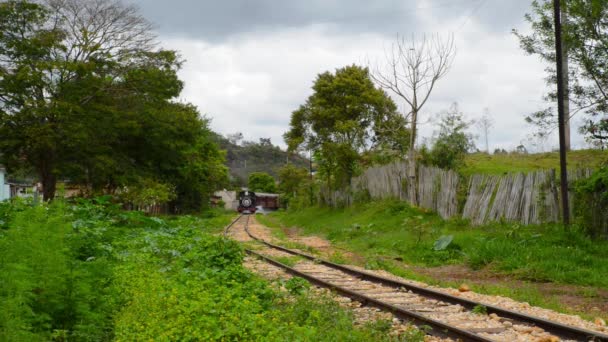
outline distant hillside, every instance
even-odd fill
[[[531,154],[515,153],[496,154],[490,155],[482,153],[477,153],[466,156],[466,165],[462,171],[465,174],[485,173],[486,174],[501,174],[511,172],[526,172],[541,169],[559,169],[559,153],[557,152]],[[608,162],[608,151],[596,150],[577,150],[568,152],[567,157],[568,168],[597,168],[603,163]]]
[[[270,139],[260,139],[260,142],[243,141],[236,143],[232,142],[225,137],[217,134],[217,141],[221,149],[226,150],[226,162],[235,185],[246,186],[248,175],[253,172],[266,172],[277,178],[278,169],[287,163],[288,153],[282,150],[277,146],[272,145]],[[290,155],[289,161],[298,166],[308,168],[309,163],[308,160],[297,155]]]

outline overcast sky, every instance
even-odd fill
[[[268,136],[274,143],[283,146],[282,134],[287,130],[291,112],[304,102],[311,93],[311,86],[317,74],[352,64],[364,64],[368,61],[381,60],[384,51],[398,35],[421,37],[425,34],[454,34],[457,50],[455,61],[448,75],[440,81],[422,114],[421,137],[430,137],[434,129],[433,116],[456,101],[469,119],[476,119],[487,106],[496,124],[490,133],[490,148],[512,149],[521,143],[532,149],[529,138],[532,128],[524,122],[525,115],[543,108],[542,96],[546,89],[544,81],[544,66],[537,57],[524,55],[512,30],[528,31],[528,24],[522,19],[529,8],[530,0],[303,0],[132,0],[156,26],[162,47],[178,50],[186,61],[179,75],[186,83],[181,99],[193,103],[212,120],[212,128],[222,134],[240,131],[249,141]],[[584,147],[583,138],[573,131],[573,148]],[[548,150],[558,145],[556,137],[542,145],[541,149]],[[405,106],[395,99],[401,109]],[[484,147],[479,138],[478,147]]]

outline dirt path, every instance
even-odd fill
[[[464,266],[454,265],[430,268],[414,267],[395,261],[403,267],[438,280],[449,281],[471,285],[482,285],[524,288],[529,288],[538,292],[545,296],[553,298],[565,307],[573,311],[584,312],[597,317],[592,323],[575,315],[569,315],[542,308],[532,306],[527,303],[513,300],[509,298],[481,294],[470,291],[459,291],[458,289],[433,286],[410,280],[397,277],[385,271],[371,271],[382,275],[396,278],[451,294],[525,313],[568,324],[604,332],[608,332],[605,321],[601,317],[608,317],[608,291],[602,290],[591,290],[585,287],[532,282],[517,280],[488,271],[477,271],[471,270]],[[286,235],[288,242],[300,244],[313,249],[324,259],[338,254],[350,263],[359,264],[364,264],[366,258],[332,245],[331,242],[317,236],[303,236],[297,228],[283,228],[282,232]],[[253,220],[259,236],[279,244],[284,242],[271,235],[270,229]]]

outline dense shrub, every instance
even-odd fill
[[[0,341],[206,341],[210,340],[329,341],[354,341],[387,340],[383,324],[354,329],[352,316],[328,298],[313,298],[305,291],[299,291],[294,297],[276,290],[242,266],[243,250],[236,242],[211,234],[219,232],[232,216],[213,211],[206,212],[205,217],[176,216],[163,219],[145,216],[138,212],[123,212],[103,197],[93,201],[82,200],[71,204],[60,202],[35,206],[25,203],[0,203],[0,214],[6,227],[0,231]]]
[[[15,212],[10,222],[10,226],[0,237],[0,340],[10,341],[63,340],[108,340],[111,336],[111,324],[110,315],[113,309],[112,301],[108,299],[107,285],[111,274],[111,256],[103,244],[112,233],[108,223],[94,219],[99,214],[88,208],[82,207],[77,210],[64,204],[58,203],[52,206],[38,206]],[[82,216],[86,211],[88,218]]]
[[[608,166],[604,166],[597,171],[589,178],[578,181],[575,187],[576,192],[575,211],[576,217],[580,224],[586,228],[587,232],[593,236],[600,236],[608,239],[608,213],[605,208],[608,208]]]

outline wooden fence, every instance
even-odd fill
[[[559,184],[554,170],[545,170],[526,173],[517,173],[501,175],[486,175],[478,174],[470,176],[466,188],[461,190],[464,185],[460,176],[452,170],[444,170],[434,167],[419,166],[417,180],[411,182],[407,176],[407,163],[402,161],[382,166],[369,167],[361,176],[354,178],[350,188],[331,192],[321,189],[321,201],[333,206],[350,206],[357,196],[368,196],[373,199],[393,198],[408,201],[406,194],[412,189],[417,195],[417,201],[414,205],[435,211],[444,218],[459,216],[469,219],[475,225],[502,220],[527,224],[559,221],[560,198],[558,188]],[[569,172],[569,182],[591,176],[591,169],[582,169]],[[458,196],[459,190],[467,194],[462,200],[464,205],[460,209]],[[574,193],[570,192],[569,196],[572,209],[575,200]]]

